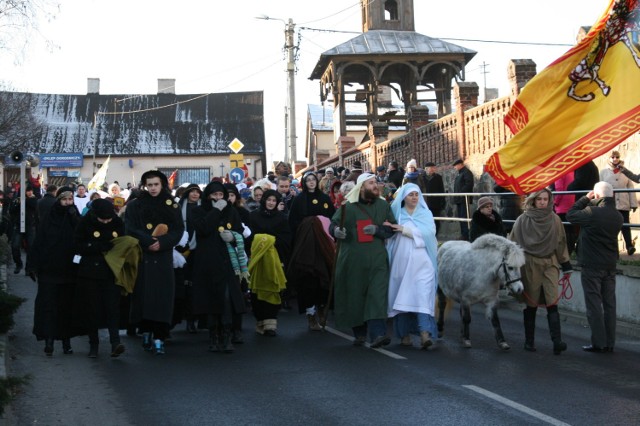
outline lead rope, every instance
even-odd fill
[[[547,307],[557,305],[560,299],[569,300],[573,297],[573,290],[570,279],[570,274],[565,274],[558,280],[558,285],[562,287],[556,300],[551,304],[541,304],[533,300],[524,290],[523,293],[524,297],[533,305],[537,305],[539,307]]]

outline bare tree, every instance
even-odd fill
[[[39,25],[42,20],[50,21],[55,18],[60,8],[60,4],[54,0],[0,0],[0,51],[5,51],[14,56],[16,62],[20,62],[25,54],[25,48],[29,42],[35,37],[41,37],[51,50],[55,45],[39,31]]]
[[[29,147],[34,141],[39,140],[44,128],[44,123],[35,113],[35,98],[32,94],[7,91],[0,91],[0,152],[7,154],[16,150],[27,152]]]

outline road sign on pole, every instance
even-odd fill
[[[245,173],[243,169],[239,168],[234,168],[230,171],[229,175],[231,180],[234,184],[241,183],[242,181],[245,177]]]
[[[235,138],[234,139],[228,146],[232,151],[236,154],[241,151],[244,146],[244,145],[239,139]]]

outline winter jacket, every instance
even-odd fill
[[[600,179],[611,184],[614,189],[632,189],[635,187],[633,182],[623,173],[618,170],[614,170],[610,168],[605,168],[600,173]],[[615,201],[616,209],[619,210],[628,211],[638,206],[637,202],[636,193],[630,192],[620,192],[615,194]]]
[[[469,193],[473,192],[474,179],[471,171],[465,166],[458,171],[458,173],[455,178],[454,185],[454,193]],[[453,196],[453,204],[462,204],[465,200],[465,196]],[[472,204],[473,199],[472,197],[466,197],[469,204]]]
[[[566,216],[569,222],[580,225],[580,230],[578,248],[578,262],[582,267],[587,268],[605,270],[615,270],[618,258],[618,234],[622,228],[623,220],[622,216],[616,209],[613,197],[607,197],[593,202],[584,195],[575,203]]]
[[[477,209],[473,214],[471,223],[470,234],[470,242],[474,241],[481,236],[489,233],[498,235],[506,238],[506,234],[501,217],[495,210],[492,210],[495,220],[493,221]]]

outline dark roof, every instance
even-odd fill
[[[466,64],[475,56],[477,52],[457,45],[411,31],[375,30],[371,30],[355,37],[350,40],[322,53],[320,58],[310,78],[315,79],[320,79],[331,59],[337,56],[372,55],[428,55],[436,57],[440,54],[447,55],[455,54],[464,56]]]
[[[244,143],[243,154],[265,154],[263,91],[248,92],[204,94],[108,95],[97,94],[79,95],[27,94],[36,113],[45,123],[45,128],[41,136],[27,147],[29,152],[46,153],[82,152],[86,155],[92,155],[95,147],[97,155],[173,155],[177,154],[198,155],[225,154],[232,152],[227,146],[235,137]],[[94,117],[97,117],[97,124],[94,128]]]

